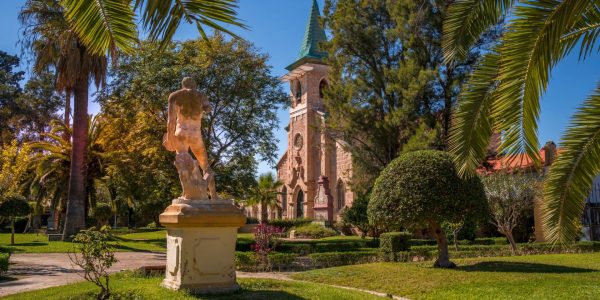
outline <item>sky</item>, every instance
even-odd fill
[[[236,34],[253,43],[260,51],[269,55],[269,63],[272,68],[272,75],[278,77],[286,74],[285,66],[295,61],[298,55],[306,24],[309,14],[312,0],[240,0],[238,13],[240,18],[251,29],[247,30],[231,28]],[[542,108],[539,125],[539,140],[541,145],[550,140],[560,143],[560,137],[567,127],[570,117],[585,98],[590,95],[600,80],[600,54],[596,53],[589,57],[584,62],[579,62],[577,53],[573,53],[554,68],[548,88],[541,102]],[[0,0],[0,50],[13,54],[20,54],[21,49],[18,45],[20,24],[17,19],[18,13],[25,0]],[[286,132],[283,128],[289,123],[289,115],[287,110],[280,109],[278,113],[280,128],[274,133],[278,140],[278,158],[285,152],[287,140]],[[194,26],[183,26],[177,32],[175,39],[182,40],[199,38],[199,34]],[[260,162],[258,173],[273,171],[273,167],[264,162]],[[98,105],[91,98],[90,113],[95,113],[99,111]],[[21,69],[27,71],[27,63],[22,63]],[[284,91],[290,90],[287,84],[282,84]],[[318,0],[319,6],[323,8],[323,0]]]

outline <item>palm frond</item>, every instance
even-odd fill
[[[237,1],[235,0],[136,0],[134,7],[142,11],[142,23],[144,27],[148,32],[149,40],[162,40],[161,47],[163,49],[173,37],[181,22],[184,21],[190,24],[195,24],[203,37],[206,38],[204,26],[227,33],[235,37],[236,35],[219,24],[219,23],[230,24],[246,29],[247,27],[236,17]],[[145,2],[145,6],[141,4]]]
[[[446,63],[456,59],[460,60],[465,58],[470,48],[480,37],[484,32],[500,22],[517,1],[515,0],[460,0],[453,3],[449,6],[443,26],[443,33],[442,46]]]
[[[65,10],[65,15],[71,26],[91,54],[100,56],[110,52],[111,57],[115,57],[118,51],[128,52],[133,51],[138,41],[134,13],[129,1],[117,0],[99,0],[91,1],[87,0],[83,1],[79,0],[61,0],[61,4]]]
[[[561,1],[557,0],[539,1],[529,0],[515,8],[515,18],[511,23],[500,50],[501,57],[500,66],[500,83],[497,90],[497,98],[492,110],[492,115],[498,128],[503,136],[500,146],[500,151],[510,155],[526,153],[537,163],[539,163],[539,147],[537,137],[538,121],[540,110],[540,98],[547,86],[551,69],[565,54],[568,49],[561,41],[562,36],[571,29],[588,9],[589,3],[594,1]]]
[[[485,55],[482,60],[475,69],[464,86],[459,98],[458,105],[453,117],[448,144],[449,144],[449,150],[454,156],[458,171],[461,176],[468,176],[474,174],[475,169],[477,168],[486,156],[487,149],[492,133],[492,121],[490,115],[491,110],[494,100],[494,91],[497,84],[499,57],[496,53],[491,52]]]
[[[545,226],[545,234],[548,241],[556,243],[564,243],[575,240],[579,233],[578,225],[582,214],[585,199],[589,193],[593,180],[600,172],[600,113],[600,84],[592,95],[588,98],[575,114],[567,131],[562,138],[564,151],[558,156],[557,160],[552,166],[545,184],[544,211],[543,221]]]
[[[600,7],[597,5],[590,5],[588,10],[580,19],[571,30],[562,37],[561,42],[565,43],[565,47],[567,47],[569,52],[573,48],[581,41],[579,55],[580,60],[584,59],[593,52],[595,44],[596,45],[600,46],[597,42],[598,38],[600,35]],[[600,47],[596,50],[600,52]]]

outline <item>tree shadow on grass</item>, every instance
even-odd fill
[[[536,263],[510,262],[506,261],[488,261],[484,262],[481,262],[471,265],[457,267],[456,270],[470,272],[505,272],[528,273],[552,273],[556,274],[571,273],[581,273],[594,272],[598,270],[565,266]]]

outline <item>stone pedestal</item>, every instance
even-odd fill
[[[167,260],[165,276],[162,286],[171,289],[185,289],[195,294],[205,294],[231,292],[239,288],[236,282],[235,263],[235,247],[237,235],[237,229],[245,224],[245,217],[239,208],[234,205],[232,201],[220,200],[187,200],[177,199],[159,216],[160,223],[167,228]]]
[[[320,176],[318,182],[317,191],[317,195],[314,201],[314,218],[315,220],[324,222],[326,226],[330,226],[334,223],[333,216],[333,198],[330,193],[328,177],[324,176]]]

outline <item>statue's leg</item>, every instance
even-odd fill
[[[216,189],[216,185],[213,171],[212,171],[208,162],[208,157],[206,149],[202,139],[199,139],[189,146],[196,157],[196,158],[205,176],[205,178],[208,182],[208,188],[210,196],[212,200],[218,199],[218,197]]]

